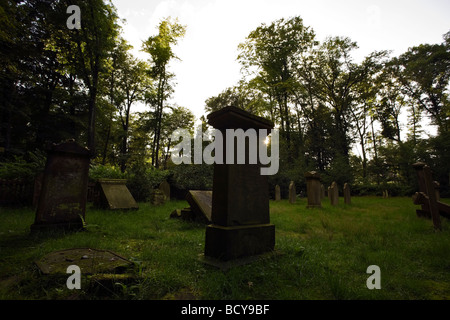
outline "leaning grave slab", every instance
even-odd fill
[[[190,206],[190,208],[193,214],[193,220],[209,223],[211,222],[212,198],[212,191],[195,190],[191,190],[186,194],[186,199]]]
[[[206,227],[204,258],[226,261],[259,255],[273,250],[275,245],[275,226],[270,223],[269,208],[269,194],[267,176],[260,174],[261,164],[225,164],[215,163],[214,167],[212,201],[211,224]],[[238,129],[247,130],[253,127],[258,133],[258,140],[267,138],[260,136],[259,128],[269,130],[273,128],[273,122],[251,114],[235,107],[229,106],[208,115],[208,123],[223,133],[223,154],[225,160],[227,149],[226,129]],[[247,143],[245,149],[247,160],[249,153],[249,147]]]
[[[140,208],[137,203],[126,186],[127,180],[123,179],[99,179],[97,185],[99,192],[99,196],[94,203],[95,207],[114,210],[136,209]]]

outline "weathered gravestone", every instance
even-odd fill
[[[105,209],[117,210],[134,209],[138,209],[139,207],[134,198],[131,194],[126,185],[127,180],[123,179],[99,179],[97,185],[99,192],[99,197],[97,197],[93,206]]]
[[[170,199],[170,193],[171,195],[170,188],[170,184],[166,181],[164,181],[160,183],[159,188],[161,190],[165,197],[165,200],[169,201]]]
[[[281,199],[281,192],[280,187],[281,186],[277,185],[275,187],[275,201],[280,201]]]
[[[186,196],[186,199],[190,206],[192,213],[191,219],[197,221],[201,222],[210,223],[211,221],[212,197],[212,191],[190,190]]]
[[[257,255],[273,250],[275,243],[275,226],[270,223],[269,208],[269,193],[267,176],[261,174],[260,170],[262,166],[259,162],[255,164],[249,164],[249,143],[245,142],[245,164],[231,164],[215,162],[214,167],[212,202],[211,220],[213,224],[207,225],[205,239],[205,258],[225,261]],[[208,123],[222,132],[223,140],[223,158],[226,159],[228,143],[230,148],[232,141],[227,141],[226,129],[241,129],[245,131],[251,128],[255,129],[259,140],[267,138],[258,129],[273,129],[273,123],[263,118],[255,116],[243,110],[233,107],[227,107],[208,115]],[[236,143],[233,148],[236,150]]]
[[[351,204],[351,195],[350,188],[348,184],[349,183],[344,183],[344,187],[343,191],[344,195],[344,203],[347,204]]]
[[[416,210],[416,214],[420,217],[432,218],[434,228],[440,230],[441,228],[441,224],[440,215],[450,219],[450,206],[438,200],[436,192],[436,184],[432,180],[431,168],[424,163],[420,162],[413,165],[414,168],[417,174],[419,185],[419,192],[416,192],[413,197],[413,203],[417,205],[421,205],[421,210]]]
[[[320,177],[319,173],[315,171],[310,171],[312,172],[306,172],[304,175],[306,180],[307,188],[307,208],[320,208],[321,206],[321,197],[322,199],[321,192],[322,194],[321,188]]]
[[[296,201],[296,189],[294,181],[291,181],[289,187],[289,202],[291,203],[295,203]]]
[[[158,206],[164,204],[166,200],[166,197],[162,190],[158,189],[152,189],[150,193],[150,203],[153,205]]]
[[[335,206],[338,205],[339,199],[338,186],[336,182],[332,182],[331,186],[329,190],[330,197],[330,201],[331,205]]]
[[[54,144],[47,150],[48,154],[41,186],[34,224],[31,227],[31,231],[59,228],[66,229],[81,229],[84,227],[88,182],[88,174],[90,159],[90,153],[88,149],[78,145],[73,139],[66,142],[58,144]]]

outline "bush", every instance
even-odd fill
[[[127,184],[129,190],[137,202],[138,201],[147,201],[150,196],[152,190],[158,187],[160,183],[167,179],[170,174],[169,170],[164,171],[156,169],[142,165],[138,165],[130,168]]]
[[[117,167],[112,166],[108,165],[91,165],[90,169],[89,170],[89,179],[93,181],[97,181],[99,179],[125,179],[129,178],[127,173],[122,173],[120,169]]]
[[[44,170],[46,160],[46,156],[44,152],[36,150],[35,152],[28,152],[26,159],[22,157],[14,157],[13,161],[3,162],[0,163],[0,179],[4,179],[8,180],[17,179],[22,180],[33,181],[38,174]]]
[[[181,164],[176,166],[175,166],[170,169],[171,174],[170,183],[173,187],[177,193],[179,197],[183,198],[186,191],[191,190],[212,190],[213,178],[213,165],[199,164]]]

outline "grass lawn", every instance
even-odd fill
[[[352,205],[344,205],[342,197],[338,206],[333,208],[326,200],[322,209],[306,209],[306,199],[299,199],[296,204],[289,204],[288,200],[270,201],[271,221],[276,227],[276,249],[279,254],[260,261],[223,271],[202,263],[199,259],[204,249],[205,225],[168,218],[173,209],[188,207],[186,201],[172,201],[157,207],[142,202],[138,211],[111,211],[88,208],[86,215],[87,231],[46,235],[31,235],[29,231],[34,219],[34,211],[30,208],[0,208],[0,299],[251,299],[281,299],[285,300],[310,299],[450,299],[450,222],[442,217],[442,232],[434,232],[431,220],[418,218],[415,213],[416,207],[409,198],[352,197]],[[82,277],[82,290],[70,290],[66,288],[66,278],[57,279],[41,275],[33,262],[51,251],[81,247],[111,250],[135,262],[136,281],[117,285],[107,295],[99,296],[85,285],[86,277]],[[369,276],[366,272],[369,265],[379,265],[381,273],[381,290],[369,290],[365,284]],[[442,200],[450,204],[449,199]]]

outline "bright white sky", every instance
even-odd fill
[[[321,41],[328,36],[346,36],[357,42],[360,48],[353,57],[358,60],[375,50],[392,50],[392,56],[396,56],[404,52],[410,47],[424,43],[442,43],[444,34],[450,30],[450,0],[374,0],[370,1],[354,0],[184,0],[112,0],[118,11],[120,18],[128,20],[124,26],[124,38],[134,47],[134,55],[147,61],[149,55],[139,51],[143,40],[158,33],[157,27],[161,20],[169,16],[178,18],[180,23],[187,26],[186,34],[175,49],[176,53],[181,60],[172,62],[170,68],[175,73],[177,85],[171,102],[190,109],[198,119],[204,112],[205,100],[218,94],[228,87],[235,85],[241,77],[240,66],[236,60],[238,43],[244,42],[247,35],[262,23],[270,23],[280,18],[299,16],[303,19],[304,25],[309,26],[315,31],[317,40]],[[142,106],[135,106],[134,111],[140,110]]]

